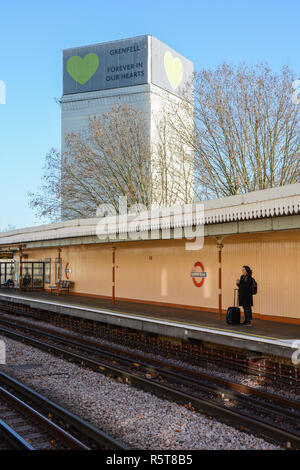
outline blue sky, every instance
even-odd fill
[[[60,109],[55,100],[62,94],[62,49],[145,34],[154,35],[194,62],[196,69],[214,67],[225,60],[234,64],[246,61],[250,64],[267,61],[275,72],[284,64],[288,64],[300,77],[300,42],[299,38],[300,0],[148,0],[116,0],[112,1],[94,0],[13,1],[0,3],[0,79],[6,83],[7,91],[6,105],[0,105],[0,230],[9,225],[20,227],[40,223],[28,205],[28,191],[35,191],[40,183],[45,155],[51,147],[60,148]]]

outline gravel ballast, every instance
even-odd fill
[[[1,365],[0,370],[14,377],[98,427],[117,439],[121,440],[133,448],[155,450],[182,450],[205,449],[215,450],[270,449],[280,449],[280,448],[250,434],[239,431],[224,424],[171,402],[164,400],[123,383],[56,357],[32,347],[2,336],[1,340],[5,341],[7,354],[6,365]]]
[[[206,373],[244,385],[282,396],[286,398],[298,401],[299,399],[299,387],[292,384],[287,385],[280,382],[281,381],[271,383],[267,382],[263,375],[260,377],[256,376],[246,375],[240,372],[224,368],[218,365],[209,364],[209,371],[205,366],[189,364],[173,358],[166,358],[159,355],[141,351],[124,345],[117,344],[107,339],[85,335],[81,333],[61,328],[57,326],[30,318],[22,318],[21,320],[23,324],[27,324],[28,326],[45,327],[54,332],[67,333],[71,335],[75,338],[77,337],[93,341],[103,346],[107,345],[111,345],[116,348],[121,352],[123,351],[136,352],[140,355],[150,359],[152,358],[161,360],[167,363],[171,363],[192,370]],[[3,319],[12,320],[12,316],[1,312],[1,316]]]

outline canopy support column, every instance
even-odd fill
[[[22,282],[23,276],[23,254],[21,250],[20,253],[20,258],[19,275],[19,291],[22,292],[22,284],[23,280]]]
[[[59,248],[58,251],[58,257],[57,270],[58,268],[57,277],[57,296],[61,295],[60,294],[60,284],[61,278],[60,280],[61,271],[60,266],[61,268],[61,248]]]
[[[115,305],[115,267],[116,251],[116,247],[113,246],[112,249],[112,305]]]
[[[222,243],[224,237],[216,237],[217,242],[218,256],[218,319],[222,321],[222,250],[224,246]]]

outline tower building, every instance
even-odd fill
[[[182,93],[193,74],[193,63],[151,35],[146,35],[138,37],[63,50],[63,95],[61,100],[62,120],[62,152],[66,149],[65,137],[70,133],[82,131],[88,127],[89,116],[99,116],[104,112],[108,113],[112,108],[124,105],[132,105],[138,110],[143,112],[149,132],[150,145],[152,150],[151,180],[154,187],[154,202],[162,200],[161,195],[162,189],[155,181],[158,165],[157,166],[158,129],[160,120],[174,118],[179,111],[181,103],[192,111],[193,103],[192,95],[183,97]],[[167,158],[178,171],[168,176],[174,180],[179,189],[178,196],[178,202],[189,202],[193,197],[193,158],[191,150],[186,151],[188,156],[185,160],[186,167],[182,170],[179,163],[174,156],[174,141],[167,152]],[[169,127],[167,140],[171,141],[178,138]],[[165,204],[174,203],[174,197],[168,200],[168,194],[164,200]],[[182,154],[182,149],[177,152]],[[166,164],[169,169],[171,164]]]

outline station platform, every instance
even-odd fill
[[[62,295],[58,297],[47,292],[19,292],[14,290],[1,288],[0,293],[0,315],[1,313],[1,301],[16,303],[38,309],[91,320],[159,335],[180,338],[185,340],[194,339],[242,349],[254,352],[291,359],[293,352],[300,348],[300,326],[286,323],[254,319],[251,327],[226,325],[225,316],[219,321],[216,313],[212,312],[169,307],[124,301],[119,301],[113,306],[110,299],[88,297],[73,295]]]

